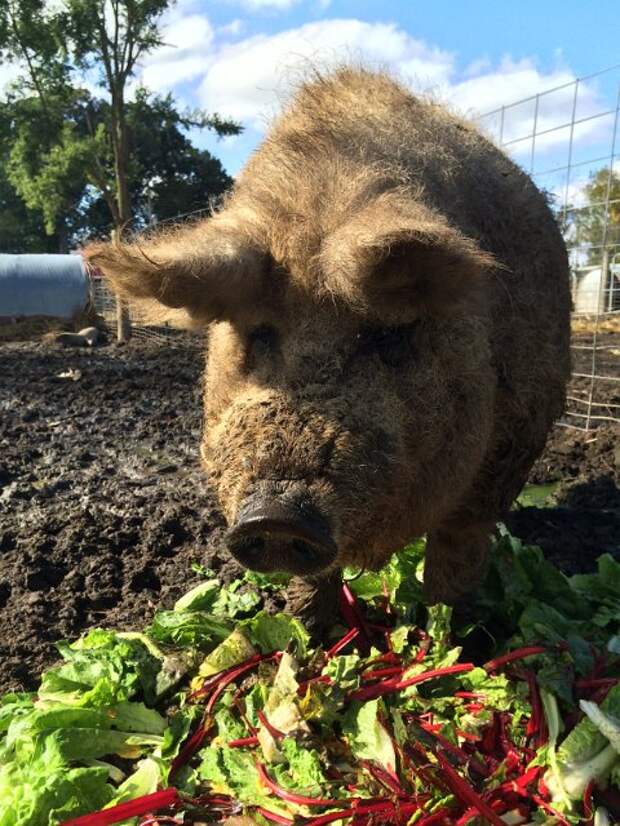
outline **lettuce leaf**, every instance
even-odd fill
[[[373,760],[389,771],[395,771],[396,757],[394,747],[391,738],[379,719],[380,699],[363,703],[354,702],[344,716],[343,723],[343,731],[353,755],[357,758]]]
[[[580,800],[588,784],[593,780],[599,785],[603,785],[610,773],[619,760],[618,748],[620,731],[616,717],[620,712],[620,685],[616,685],[609,693],[599,708],[593,703],[585,703],[586,716],[577,724],[560,745],[551,764],[551,769],[546,779],[556,801],[569,806],[570,800]],[[610,742],[610,736],[615,741]]]
[[[55,826],[66,819],[100,809],[110,801],[113,792],[111,786],[107,783],[108,773],[105,768],[68,768],[53,743],[47,743],[45,749],[36,757],[25,762],[11,761],[0,764],[0,826]]]
[[[303,625],[297,618],[283,613],[270,614],[263,609],[252,618],[241,622],[240,627],[253,644],[263,653],[270,653],[274,651],[288,650],[292,645],[294,654],[301,658],[306,658],[310,637]]]
[[[229,635],[232,629],[231,625],[223,620],[205,612],[196,610],[182,611],[161,611],[157,612],[147,632],[151,637],[159,642],[182,647],[195,647],[203,650],[210,651],[218,644]]]
[[[200,583],[177,600],[174,606],[174,610],[178,612],[194,611],[198,610],[207,611],[211,610],[222,589],[221,584],[218,579],[210,579]]]

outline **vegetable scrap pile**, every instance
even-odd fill
[[[178,601],[173,610],[159,612],[145,633],[119,633],[97,628],[73,644],[58,644],[63,663],[44,674],[37,694],[9,694],[0,699],[0,826],[72,826],[206,824],[243,816],[258,824],[373,826],[377,824],[606,824],[620,820],[620,564],[608,555],[599,558],[597,573],[567,578],[544,559],[540,551],[503,533],[497,541],[487,579],[466,614],[441,605],[426,608],[421,601],[424,543],[407,546],[380,573],[346,571],[341,593],[340,621],[325,647],[314,647],[303,624],[287,614],[268,614],[262,603],[285,585],[285,578],[248,574],[226,587],[210,577]]]

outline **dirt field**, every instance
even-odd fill
[[[199,470],[197,452],[201,423],[201,351],[195,347],[180,349],[141,344],[99,347],[92,352],[59,349],[45,344],[20,342],[0,345],[0,689],[32,687],[41,669],[55,659],[54,640],[75,636],[91,625],[139,628],[147,622],[157,606],[168,605],[199,578],[191,569],[191,562],[207,563],[231,575],[235,567],[221,550],[222,521]],[[554,494],[560,507],[542,510],[529,508],[514,512],[509,523],[516,534],[541,544],[567,571],[586,570],[603,550],[620,554],[620,427],[605,427],[590,435],[558,428],[532,474],[534,484],[559,482]]]

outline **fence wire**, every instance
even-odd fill
[[[131,318],[131,334],[133,338],[162,345],[186,347],[189,342],[199,344],[202,340],[201,334],[174,326],[170,323],[153,324],[140,317],[134,309]],[[115,296],[107,288],[103,279],[95,273],[90,272],[90,290],[91,300],[98,316],[104,322],[109,336],[113,338],[116,334],[117,322],[117,306]]]
[[[619,65],[501,107],[476,118],[483,130],[532,176],[539,187],[547,193],[565,237],[569,254],[573,303],[572,336],[573,374],[565,415],[561,424],[587,431],[601,423],[620,422],[620,141],[619,126],[620,94],[620,69]]]

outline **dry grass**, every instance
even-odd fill
[[[70,319],[64,319],[46,316],[32,316],[20,318],[14,318],[0,317],[0,344],[19,341],[52,340],[55,333],[67,331],[74,332],[88,326],[96,326],[103,329],[105,325],[103,321],[96,313],[93,306],[89,306],[77,313]]]
[[[604,317],[599,317],[597,322],[597,316],[573,316],[571,323],[571,328],[574,333],[593,333],[596,328],[599,332],[620,333],[620,314],[615,314]]]
[[[0,343],[4,343],[22,341],[31,341],[44,338],[62,331],[71,330],[71,323],[60,319],[43,317],[31,317],[22,319],[0,319]]]

